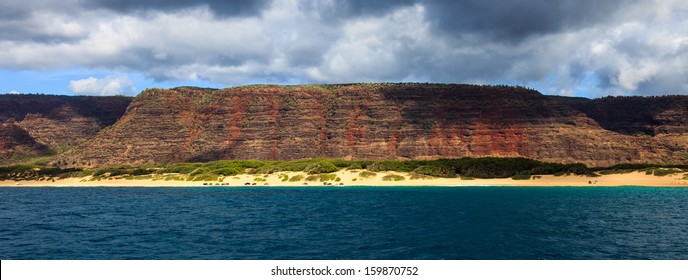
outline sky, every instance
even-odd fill
[[[614,95],[649,95],[688,94],[688,6],[684,0],[528,0],[516,1],[482,0],[447,1],[439,0],[322,0],[229,1],[103,0],[1,0],[0,8],[0,93],[39,93],[77,95],[134,95],[147,88],[168,88],[182,85],[221,88],[252,84],[350,83],[359,82],[425,82],[522,85],[552,95],[595,97]]]

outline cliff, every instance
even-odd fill
[[[114,124],[122,115],[133,98],[127,97],[87,97],[40,95],[0,95],[0,162],[10,163],[18,159],[47,155],[61,152],[77,145],[89,139],[105,127]]]
[[[623,134],[632,135],[646,135],[650,136],[680,134],[688,134],[688,98],[684,96],[669,96],[647,97],[631,96],[633,97],[608,97],[591,100],[583,98],[571,98],[559,97],[559,101],[582,112],[599,123],[602,128]]]
[[[421,159],[493,156],[519,156],[554,162],[581,162],[591,165],[607,165],[636,162],[687,162],[688,140],[686,120],[686,97],[670,97],[678,100],[668,105],[650,98],[620,98],[612,101],[553,97],[545,96],[535,91],[516,87],[429,84],[355,84],[351,85],[249,86],[218,90],[183,87],[168,90],[152,89],[144,91],[130,104],[125,113],[115,124],[100,131],[94,138],[59,156],[55,162],[62,166],[92,166],[228,159],[286,160],[302,158],[325,157],[360,159]],[[656,109],[645,112],[647,101]]]

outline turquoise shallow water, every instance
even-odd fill
[[[275,187],[271,188],[0,188],[0,259],[688,259],[688,188],[598,187],[392,187],[296,188]]]

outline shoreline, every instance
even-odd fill
[[[688,187],[688,180],[685,179],[688,172],[664,176],[655,176],[636,171],[630,173],[602,175],[598,177],[593,177],[569,175],[565,176],[542,175],[526,180],[514,180],[510,178],[483,179],[439,178],[421,178],[411,179],[411,174],[399,172],[379,172],[376,176],[368,178],[361,177],[359,171],[341,170],[333,174],[341,180],[337,181],[331,180],[324,183],[318,180],[314,181],[301,180],[292,182],[283,180],[284,176],[291,178],[301,174],[305,179],[308,175],[302,172],[280,172],[272,174],[258,174],[252,175],[246,174],[224,177],[222,182],[212,181],[197,181],[165,180],[163,175],[147,179],[135,179],[113,178],[94,180],[90,177],[59,179],[54,182],[33,180],[23,181],[0,181],[0,187],[302,187],[325,186],[329,187],[354,186],[380,187],[391,186],[408,186],[419,187],[423,186],[444,187],[483,186],[507,186],[552,187],[562,186],[593,187],[635,186],[650,187]],[[388,181],[381,179],[386,175],[392,175],[404,177],[402,181]]]

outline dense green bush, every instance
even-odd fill
[[[363,166],[359,163],[354,163],[350,165],[349,165],[347,169],[351,170],[358,169],[363,169]]]
[[[339,168],[332,163],[328,161],[318,161],[320,162],[313,163],[307,166],[303,171],[308,172],[306,173],[310,174],[331,173],[339,170]]]
[[[452,167],[445,166],[422,165],[413,170],[413,173],[430,176],[436,177],[455,178],[456,176],[455,170]]]
[[[376,172],[387,171],[408,172],[412,171],[421,164],[417,161],[377,161],[379,162],[374,162],[370,164],[366,167],[369,171]]]

